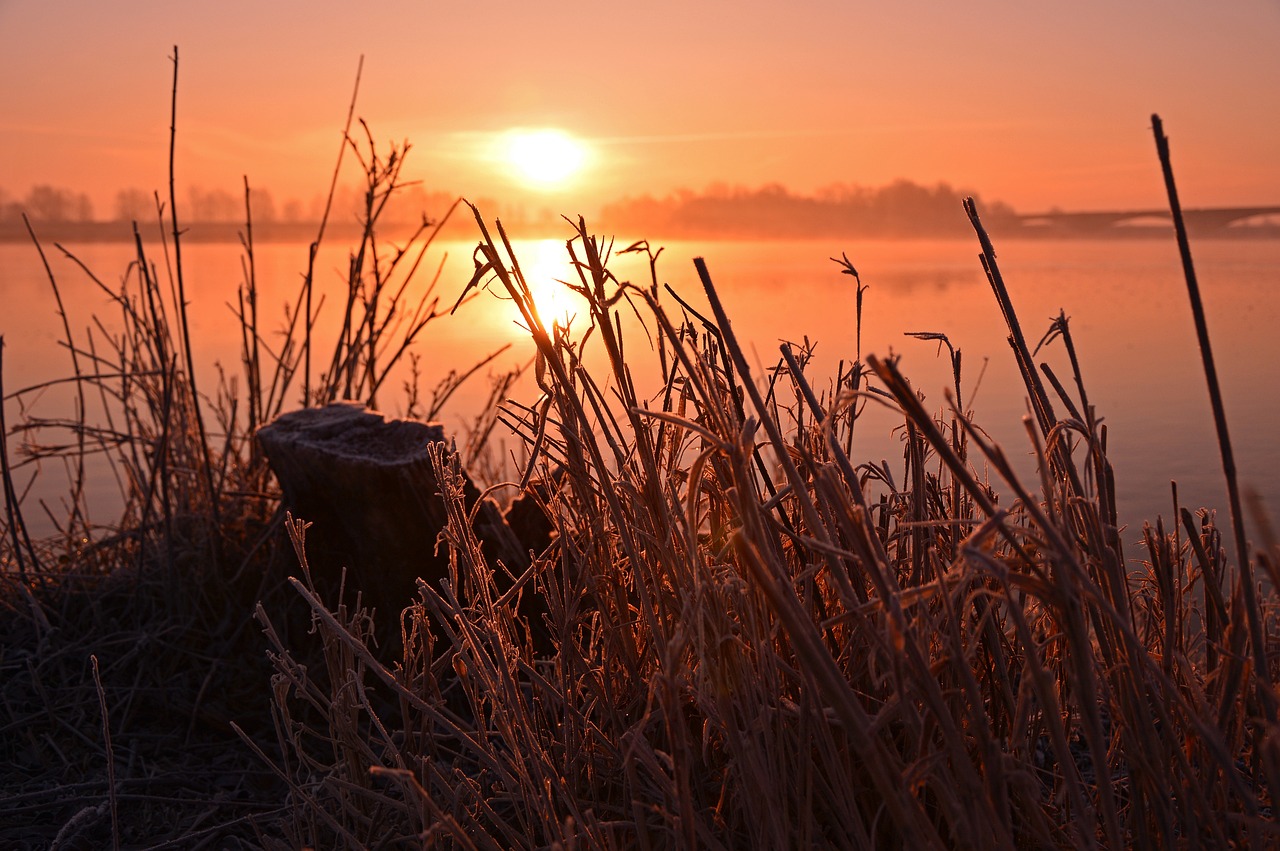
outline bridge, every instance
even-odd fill
[[[1019,222],[1029,229],[1050,229],[1063,233],[1101,235],[1120,232],[1125,228],[1143,224],[1172,225],[1171,213],[1166,209],[1148,210],[1069,212],[1054,211],[1042,213],[1017,215]],[[1183,209],[1183,217],[1188,229],[1204,233],[1220,233],[1237,224],[1255,220],[1260,224],[1266,223],[1272,217],[1280,217],[1280,206]]]

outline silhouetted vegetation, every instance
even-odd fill
[[[621,281],[609,270],[613,247],[579,221],[565,244],[586,309],[570,329],[543,322],[502,224],[491,230],[477,209],[474,274],[461,296],[489,287],[515,302],[536,350],[534,397],[502,402],[511,383],[496,376],[494,403],[454,445],[433,444],[432,463],[448,522],[437,543],[450,575],[390,612],[370,612],[355,595],[321,591],[310,579],[306,519],[281,516],[278,488],[254,440],[256,428],[293,406],[378,398],[397,359],[453,305],[428,282],[410,288],[439,226],[424,221],[410,243],[385,243],[376,231],[403,154],[347,137],[369,180],[347,279],[328,314],[310,270],[279,327],[258,316],[253,221],[244,224],[240,362],[214,389],[195,386],[177,251],[136,240],[137,257],[114,296],[124,330],[66,336],[68,380],[7,392],[0,358],[0,412],[18,411],[0,451],[6,510],[0,526],[0,843],[6,847],[905,848],[1274,847],[1280,840],[1273,810],[1280,769],[1275,699],[1280,544],[1228,553],[1213,513],[1186,510],[1143,527],[1140,556],[1127,553],[1117,524],[1113,467],[1065,317],[1049,326],[1057,367],[1035,361],[973,202],[965,202],[1032,410],[1026,427],[1039,478],[1022,483],[965,407],[960,351],[951,350],[955,395],[931,413],[892,360],[850,350],[833,381],[820,385],[807,370],[812,348],[785,343],[765,375],[753,370],[721,304],[709,265],[696,261],[708,311],[660,281],[657,252],[643,241],[624,249],[650,258],[650,280]],[[555,535],[518,577],[485,553],[463,492],[462,468],[489,471],[491,493],[535,499]],[[37,465],[69,477],[56,535],[33,541],[22,494]],[[899,424],[901,463],[872,463],[851,453],[867,404],[886,408]],[[109,523],[96,522],[85,491],[86,465],[100,458],[117,474],[124,509]],[[486,439],[503,423],[524,447],[514,469],[485,455]],[[537,595],[552,652],[538,651],[520,596]],[[401,627],[395,659],[372,645],[375,621]],[[38,416],[32,402],[65,384],[68,412]],[[435,413],[466,373],[451,373],[440,387],[418,410]],[[863,282],[845,257],[831,273],[848,275],[859,322]],[[639,317],[643,332],[624,339],[622,313]],[[605,367],[585,368],[586,348],[603,349]],[[1250,565],[1272,581],[1245,590]],[[1000,504],[986,472],[999,477],[1010,503]],[[637,392],[642,372],[655,379],[656,395]],[[320,322],[339,329],[321,348]]]
[[[44,222],[66,222],[85,223],[95,221],[95,211],[91,200],[87,194],[49,185],[35,185],[22,198],[12,198],[0,187],[0,222],[11,223],[19,221],[24,212],[32,220]]]
[[[717,183],[700,193],[684,189],[661,198],[645,196],[605,204],[599,219],[614,232],[666,238],[733,238],[780,239],[831,236],[847,238],[919,237],[963,237],[963,223],[957,223],[954,211],[966,195],[944,183],[929,188],[902,179],[884,187],[831,186],[812,196],[797,195],[777,183],[754,190]],[[26,238],[19,223],[22,212],[39,224],[88,225],[93,222],[150,223],[158,218],[155,194],[131,188],[117,192],[110,217],[95,218],[88,196],[52,187],[35,187],[23,199],[7,201],[0,194],[0,238]],[[198,232],[208,225],[221,225],[221,239],[235,241],[234,231],[224,226],[239,224],[243,215],[243,196],[224,189],[210,189],[191,186],[182,199],[187,219]],[[277,201],[268,189],[252,188],[255,222],[271,237],[280,225],[315,229],[329,200],[325,196]],[[383,216],[382,227],[400,231],[417,223],[423,213],[439,217],[455,199],[453,195],[410,184],[401,189]],[[503,220],[526,235],[557,235],[563,221],[548,210],[530,211],[522,204],[499,205],[490,199],[475,200],[486,209],[501,209]],[[345,184],[336,188],[332,204],[334,225],[353,230],[363,203],[363,188]],[[989,217],[1004,224],[1015,223],[1017,214],[1005,204],[989,205]],[[127,228],[104,231],[121,240],[131,239]],[[299,239],[291,230],[279,230]],[[79,232],[94,233],[92,226]]]
[[[133,241],[132,226],[136,223],[145,231],[154,230],[163,216],[162,205],[169,200],[134,187],[117,191],[109,211],[97,211],[87,194],[42,184],[18,198],[0,189],[0,241],[30,241],[22,221],[23,215],[43,234],[53,234],[53,241]],[[268,188],[250,187],[250,201],[259,239],[309,241],[330,206],[330,226],[347,239],[359,237],[365,204],[365,189],[351,183],[335,187],[332,200],[321,194],[305,200],[289,198],[279,202]],[[242,187],[236,193],[226,189],[191,186],[180,197],[186,225],[196,240],[236,242],[244,220],[245,202]],[[402,235],[420,225],[422,218],[441,219],[458,197],[442,191],[429,191],[412,182],[399,188],[380,218],[380,226],[389,234]],[[462,230],[452,236],[469,239],[471,232]],[[519,220],[520,209],[511,209]]]
[[[1261,710],[1278,670],[1251,662],[1246,623],[1275,623],[1280,598],[1269,584],[1250,602],[1210,512],[1145,527],[1142,560],[1131,562],[1119,534],[1105,430],[1088,402],[1065,319],[1053,331],[1066,344],[1072,391],[1025,370],[1040,481],[1025,487],[965,412],[958,367],[953,407],[930,415],[893,362],[855,353],[825,390],[806,378],[807,350],[786,343],[770,377],[752,373],[702,266],[712,316],[695,314],[675,292],[616,280],[608,271],[610,248],[580,225],[569,247],[590,312],[576,333],[543,325],[503,231],[481,237],[473,285],[498,287],[517,303],[538,349],[538,399],[507,403],[497,414],[527,446],[518,478],[543,481],[536,497],[556,533],[511,590],[474,535],[459,476],[463,460],[441,443],[432,457],[449,521],[441,537],[450,579],[403,602],[400,654],[390,663],[371,642],[374,623],[393,616],[317,590],[308,579],[305,518],[280,518],[277,488],[252,442],[252,428],[281,410],[302,353],[271,354],[246,315],[245,395],[223,387],[207,446],[193,423],[198,397],[174,352],[177,324],[161,321],[162,290],[143,277],[120,304],[136,323],[126,348],[82,362],[76,383],[125,407],[111,432],[81,416],[19,423],[29,443],[64,428],[72,438],[45,460],[109,453],[127,473],[124,515],[109,527],[91,526],[74,490],[62,536],[28,543],[18,501],[3,530],[4,758],[11,767],[4,840],[32,836],[187,842],[233,836],[259,847],[545,847],[1165,847],[1193,837],[1212,848],[1274,843],[1275,724]],[[337,350],[308,399],[373,398],[379,342],[354,337]],[[847,449],[865,404],[888,406],[903,419],[901,467],[862,462]],[[654,336],[652,346],[623,339],[614,315],[628,301]],[[536,650],[520,595],[538,595],[553,652]],[[588,336],[608,352],[609,374],[593,374],[580,364]],[[996,287],[1020,359],[1031,365],[1008,294]],[[666,377],[656,396],[637,396],[633,383],[643,369]],[[1002,477],[1014,500],[1001,507],[981,468]],[[1272,545],[1247,555],[1270,576],[1278,554]]]
[[[964,223],[954,213],[968,194],[943,183],[928,188],[904,179],[880,188],[840,185],[831,186],[810,197],[794,194],[779,183],[753,189],[716,184],[701,193],[682,191],[660,198],[644,196],[606,205],[600,216],[607,227],[617,232],[658,235],[667,238],[735,238],[776,239],[821,237],[864,238],[907,237],[955,237],[965,235]],[[998,203],[984,206],[992,220],[1008,222],[1016,215],[1010,206]]]

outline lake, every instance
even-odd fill
[[[704,256],[739,337],[748,342],[758,376],[778,359],[778,340],[817,341],[813,376],[830,378],[840,360],[855,358],[855,288],[829,258],[845,252],[867,285],[862,339],[864,352],[901,355],[901,367],[932,409],[941,409],[951,382],[949,363],[936,344],[905,337],[906,332],[944,332],[963,353],[966,402],[981,425],[1030,473],[1029,445],[1021,420],[1028,410],[999,311],[978,262],[976,240],[864,242],[824,240],[807,242],[670,242],[661,256],[658,276],[700,309],[706,304],[690,259]],[[1176,480],[1183,505],[1226,508],[1226,498],[1209,404],[1176,245],[1170,240],[1001,240],[996,233],[999,261],[1030,343],[1039,339],[1061,307],[1069,317],[1090,399],[1109,427],[1109,446],[1131,556],[1144,518],[1171,517],[1170,480]],[[1276,375],[1280,354],[1280,242],[1236,239],[1192,244],[1242,481],[1259,492],[1273,513],[1280,505],[1280,385]],[[54,302],[34,247],[21,244],[0,245],[5,391],[71,374]],[[239,333],[229,307],[242,278],[240,249],[237,245],[193,244],[182,247],[194,345],[203,391],[212,389],[215,360],[233,370],[238,362]],[[424,390],[452,368],[464,369],[506,342],[515,346],[494,368],[529,361],[534,347],[517,326],[511,304],[484,295],[428,327],[417,350],[422,356]],[[270,244],[256,247],[263,327],[278,327],[306,264],[305,244]],[[87,328],[96,311],[110,324],[111,303],[71,262],[46,245],[75,329]],[[450,306],[470,276],[472,243],[447,243],[432,249],[431,270],[444,259],[438,293]],[[68,246],[107,284],[117,286],[133,254],[129,245]],[[901,472],[900,439],[885,422],[859,430],[858,461],[887,459]],[[561,243],[516,242],[517,251],[531,275],[546,279],[565,275]],[[441,419],[454,428],[474,415],[487,391],[482,377],[457,396]],[[319,283],[335,294],[345,266],[345,248],[321,253]],[[625,254],[611,265],[620,278],[648,283],[647,259]],[[71,415],[66,396],[51,390],[35,402],[42,416]],[[1060,342],[1041,352],[1065,381],[1070,375]],[[628,342],[640,373],[651,367],[641,334],[631,334]],[[58,470],[47,470],[32,498],[56,496]],[[379,401],[388,414],[403,412],[405,399],[398,386]],[[529,402],[537,395],[529,382],[516,388],[515,395]],[[20,412],[12,399],[5,410],[11,427]],[[321,325],[337,313],[332,294]]]

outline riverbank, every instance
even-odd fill
[[[1021,225],[1003,221],[996,230],[1001,239],[1020,239],[1069,241],[1092,240],[1172,240],[1173,225],[1126,225],[1097,230],[1071,226]],[[133,243],[134,224],[125,222],[44,222],[31,225],[44,243],[79,244]],[[653,241],[674,240],[728,241],[794,241],[798,235],[775,230],[753,230],[728,226],[711,229],[683,227],[642,231]],[[253,224],[254,242],[272,244],[314,241],[321,228],[318,222],[266,222]],[[244,223],[218,222],[183,223],[183,240],[205,244],[239,244],[245,231]],[[1242,225],[1224,228],[1206,227],[1191,230],[1191,235],[1200,240],[1251,240],[1280,241],[1280,225]],[[828,232],[807,229],[800,234],[807,239],[827,237],[854,240],[870,238],[905,241],[938,239],[937,233],[861,233],[855,228],[834,229]],[[513,232],[525,239],[562,238],[566,225],[562,219],[513,224]],[[30,235],[22,222],[0,222],[0,244],[31,243]],[[356,222],[330,222],[325,229],[331,240],[349,241],[359,238],[363,228]],[[475,233],[469,222],[461,222],[442,231],[441,239],[472,239]],[[417,226],[402,224],[384,227],[383,237],[394,240],[409,238]],[[138,223],[138,230],[148,242],[159,238],[161,228],[153,222]]]

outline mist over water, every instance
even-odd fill
[[[962,388],[965,406],[1033,483],[1034,463],[1022,419],[1028,410],[1001,316],[977,260],[976,241],[955,240],[668,243],[658,262],[658,276],[701,311],[706,303],[690,260],[703,255],[759,381],[767,378],[782,341],[816,343],[809,376],[816,388],[828,387],[840,364],[857,359],[855,282],[828,258],[846,253],[866,284],[861,352],[895,356],[931,411],[945,409],[952,377],[945,349],[905,336],[909,332],[944,332],[963,356]],[[998,258],[1028,340],[1034,346],[1061,308],[1069,317],[1089,398],[1108,427],[1108,445],[1131,556],[1143,520],[1174,516],[1170,480],[1176,480],[1182,506],[1226,508],[1220,461],[1180,265],[1172,241],[1001,241],[995,234]],[[1276,372],[1280,343],[1269,324],[1280,311],[1280,245],[1273,241],[1203,241],[1193,246],[1242,483],[1257,490],[1273,513],[1280,508],[1280,447],[1273,436],[1280,419]],[[50,288],[33,247],[0,244],[5,393],[72,373]],[[240,251],[233,245],[188,245],[182,249],[200,391],[213,394],[220,364],[231,377],[238,369],[240,332],[230,307],[242,278]],[[508,342],[513,348],[492,366],[495,371],[530,362],[534,351],[509,302],[486,293],[427,327],[419,345],[424,393],[451,369],[464,370]],[[284,306],[295,299],[308,248],[306,244],[258,245],[259,316],[268,344],[284,321]],[[74,330],[81,334],[96,314],[110,330],[119,309],[67,259],[49,254]],[[887,460],[896,477],[903,470],[900,422],[870,404],[855,437],[855,462]],[[432,269],[447,252],[438,288],[442,304],[451,306],[472,273],[470,243],[444,243],[429,256]],[[317,293],[330,293],[318,323],[320,336],[333,333],[346,264],[345,248],[333,248],[320,257]],[[572,274],[555,241],[515,243],[536,288]],[[128,245],[71,247],[108,287],[118,287],[133,254]],[[623,310],[629,358],[640,388],[661,386],[645,333]],[[489,392],[482,373],[455,396],[441,419],[455,431],[473,418]],[[69,387],[52,388],[25,400],[39,416],[71,416]],[[46,499],[54,516],[64,483],[62,471],[46,464],[31,499]],[[648,260],[643,254],[618,255],[611,266],[620,279],[648,285]],[[403,373],[380,395],[379,406],[393,416],[406,410]],[[1073,386],[1064,348],[1056,341],[1039,352],[1066,385]],[[93,482],[93,494],[108,502],[116,484],[104,469]],[[538,394],[528,378],[513,390],[514,398],[529,404]],[[7,411],[11,425],[21,412],[12,400]],[[674,315],[679,307],[664,293],[664,303]],[[44,521],[32,502],[28,518]],[[95,519],[110,520],[106,504]],[[588,342],[586,363],[598,354]]]

